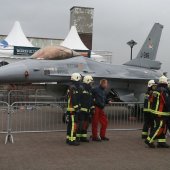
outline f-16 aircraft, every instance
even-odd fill
[[[148,80],[153,79],[157,79],[163,74],[158,70],[161,68],[161,64],[159,61],[155,61],[158,48],[163,27],[160,23],[155,23],[141,49],[138,54],[136,58],[122,65],[115,65],[98,62],[86,57],[78,56],[65,59],[55,60],[42,60],[41,56],[41,60],[35,59],[29,59],[9,64],[0,68],[0,82],[3,83],[47,83],[47,89],[54,92],[55,96],[64,95],[68,86],[70,82],[70,78],[71,74],[75,72],[79,72],[82,76],[89,75],[89,74],[93,76],[95,81],[95,85],[99,84],[100,79],[104,78],[109,80],[109,86],[110,94],[114,100],[121,101],[143,101],[143,95],[146,90],[146,85]],[[48,57],[48,52],[46,54]]]

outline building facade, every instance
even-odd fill
[[[33,46],[37,47],[42,48],[46,46],[56,45],[60,45],[61,43],[62,41],[63,43],[63,39],[57,39],[51,38],[47,38],[33,37],[27,37],[30,42],[31,42]],[[5,39],[7,35],[0,35],[0,40],[1,40]]]

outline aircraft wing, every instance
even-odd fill
[[[89,74],[93,76],[94,79],[102,79],[121,80],[137,81],[141,81],[145,80],[147,81],[151,79],[156,79],[156,80],[162,75],[157,72],[147,72],[147,71],[143,74],[138,73],[134,71],[134,74],[132,74],[128,72],[125,74],[111,74],[99,75],[93,72],[89,72],[83,73],[85,72],[80,72],[80,73],[82,76],[89,75]],[[51,73],[53,74],[48,74],[49,77],[54,77],[58,78],[63,79],[63,80],[69,78],[70,80],[71,74],[65,74]]]

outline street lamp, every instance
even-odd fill
[[[131,56],[130,57],[132,61],[132,55],[133,47],[138,43],[133,40],[130,41],[126,43],[130,46],[131,50]]]

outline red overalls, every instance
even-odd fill
[[[107,124],[108,126],[108,121],[105,113],[104,110],[96,106],[95,108],[95,112],[93,116],[92,123],[92,137],[94,138],[98,138],[98,126],[99,122],[101,124],[100,133],[100,137],[103,138],[104,138],[106,134]]]

